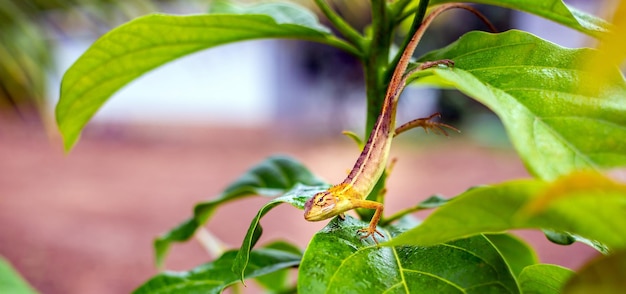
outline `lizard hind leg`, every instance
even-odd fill
[[[436,117],[441,117],[441,113],[437,112],[428,117],[416,119],[408,122],[402,125],[395,130],[394,136],[396,136],[403,132],[407,131],[416,127],[422,127],[428,134],[429,130],[436,134],[442,134],[448,137],[448,134],[444,127],[455,131],[460,133],[460,130],[450,125],[440,122],[431,121]]]
[[[376,240],[376,235],[378,235],[382,238],[384,239],[385,238],[383,234],[375,228],[370,227],[367,227],[357,230],[357,233],[362,234],[364,235],[360,236],[360,239],[365,239],[371,236],[373,240],[376,244],[377,245],[379,244],[377,238]]]
[[[359,239],[364,239],[371,236],[374,242],[378,245],[378,241],[376,238],[376,234],[380,236],[383,240],[385,238],[384,235],[377,230],[377,225],[382,215],[384,207],[381,203],[376,202],[367,200],[360,200],[355,203],[358,207],[372,209],[376,210],[370,222],[368,227],[357,230],[357,234],[363,234]]]

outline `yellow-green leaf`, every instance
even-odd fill
[[[354,48],[334,36],[318,22],[314,14],[296,5],[266,4],[262,9],[246,10],[244,14],[216,14],[181,16],[157,14],[137,18],[110,31],[95,42],[66,72],[62,81],[60,99],[56,108],[57,122],[63,138],[65,149],[69,150],[75,144],[83,127],[102,105],[116,92],[127,84],[145,73],[166,63],[186,55],[209,48],[239,41],[266,38],[289,38],[315,41],[335,46],[355,53]]]
[[[623,292],[626,286],[626,251],[620,251],[611,255],[598,257],[587,264],[574,276],[567,282],[562,293],[571,294],[598,293],[619,293]]]
[[[515,148],[531,173],[542,179],[551,180],[580,169],[607,169],[626,165],[626,83],[622,74],[614,67],[607,74],[611,79],[602,84],[586,84],[581,87],[580,82],[587,80],[592,73],[585,68],[585,61],[593,56],[592,50],[563,48],[525,32],[513,30],[498,34],[479,32],[470,32],[448,47],[427,54],[421,60],[451,59],[456,63],[453,69],[433,69],[416,73],[417,82],[457,88],[488,107],[497,114],[502,121]]]
[[[426,218],[421,225],[402,234],[390,241],[385,245],[433,245],[482,233],[492,233],[524,228],[549,229],[556,231],[562,231],[578,235],[598,243],[597,250],[603,250],[603,244],[612,249],[626,248],[626,194],[623,185],[615,183],[611,185],[602,184],[609,179],[597,180],[597,186],[585,185],[564,190],[559,190],[563,183],[579,179],[579,175],[575,174],[552,183],[536,180],[518,180],[487,187],[475,188],[461,194]],[[550,191],[562,191],[562,195],[552,195],[554,199],[539,210],[528,209],[539,203],[544,203],[541,197]]]

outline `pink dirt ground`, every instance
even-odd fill
[[[58,141],[51,142],[39,128],[2,122],[0,126],[0,251],[41,293],[128,293],[157,272],[154,267],[152,244],[154,237],[189,217],[194,203],[211,198],[248,168],[270,155],[278,153],[291,155],[305,163],[312,171],[333,183],[341,180],[358,155],[355,145],[342,137],[336,141],[295,138],[265,130],[154,127],[96,126],[88,129],[83,138],[69,156],[64,155]],[[482,148],[457,138],[420,146],[400,138],[392,152],[399,160],[390,180],[386,213],[392,213],[436,193],[452,196],[473,185],[493,183],[528,175],[513,152]],[[262,221],[265,233],[260,243],[283,238],[305,247],[308,239],[327,222],[311,223],[304,220],[301,211],[284,204],[270,212]],[[232,247],[239,245],[251,218],[267,199],[251,198],[221,207],[207,226],[210,232]],[[593,250],[579,244],[566,247],[550,244],[539,232],[520,232],[535,246],[542,261],[577,268],[586,260],[595,255]],[[210,258],[198,243],[193,240],[186,244],[174,246],[167,261],[168,269],[183,270],[205,262]]]

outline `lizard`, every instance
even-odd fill
[[[319,221],[338,216],[343,219],[345,212],[356,208],[375,209],[375,212],[370,221],[369,226],[358,230],[357,233],[362,233],[361,239],[371,237],[377,245],[376,235],[385,238],[377,229],[377,224],[381,217],[384,207],[382,203],[366,199],[385,170],[390,151],[392,139],[397,135],[412,128],[423,127],[427,133],[430,129],[435,133],[440,132],[447,136],[446,132],[443,127],[458,131],[457,129],[444,123],[431,121],[435,117],[440,117],[439,112],[428,117],[413,120],[395,129],[395,119],[398,100],[401,92],[405,86],[407,77],[417,71],[434,67],[442,64],[451,67],[455,64],[449,59],[424,62],[415,69],[405,73],[412,55],[428,24],[440,13],[451,8],[463,8],[475,12],[463,5],[456,4],[442,5],[427,17],[412,37],[395,68],[384,99],[382,108],[371,133],[352,169],[344,181],[316,194],[305,203],[304,218],[308,221]]]

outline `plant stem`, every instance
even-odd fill
[[[364,39],[362,35],[358,32],[351,26],[328,5],[325,0],[315,0],[315,2],[320,9],[328,19],[341,34],[351,43],[359,49],[359,51],[363,51],[364,45]]]
[[[333,36],[326,38],[307,38],[309,39],[303,38],[306,40],[317,42],[329,45],[345,51],[355,56],[360,59],[364,58],[363,57],[363,50],[355,47],[348,42],[342,39],[335,36]]]
[[[200,244],[206,251],[211,258],[216,258],[220,256],[225,251],[225,247],[222,242],[218,239],[205,228],[199,228],[194,236]]]
[[[428,209],[418,205],[418,206],[413,207],[405,209],[395,213],[389,217],[387,218],[381,219],[379,223],[380,226],[385,226],[401,218],[410,213],[418,211]]]
[[[413,14],[414,12],[417,8],[413,9],[407,13],[402,13],[407,6],[411,3],[411,0],[398,0],[392,4],[392,11],[395,23],[399,23],[400,22],[409,15]]]
[[[429,0],[420,0],[413,22],[407,36],[404,41],[396,55],[390,67],[388,67],[384,78],[388,79],[395,69],[400,61],[401,57],[403,53],[406,49],[412,37],[422,24],[429,2]]]
[[[384,75],[382,74],[388,65],[389,48],[391,41],[391,34],[393,25],[390,22],[389,12],[386,5],[386,0],[371,0],[372,18],[372,35],[371,40],[366,52],[364,64],[364,69],[366,84],[367,104],[365,133],[365,137],[369,137],[376,120],[381,111],[388,81],[384,80]]]

